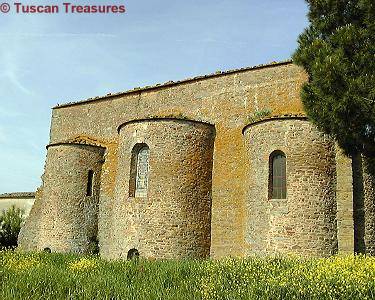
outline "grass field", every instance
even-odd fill
[[[126,261],[116,261],[110,262],[94,257],[41,253],[22,253],[3,250],[0,254],[0,276],[1,284],[0,299],[152,299],[294,299],[375,299],[375,258],[360,256],[337,257],[325,259],[271,258],[258,258],[190,261],[153,261],[141,260],[132,262]]]

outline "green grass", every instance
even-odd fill
[[[342,299],[375,299],[375,258],[360,256],[337,257],[328,259],[308,259],[280,257],[236,259],[189,261],[153,261],[141,260],[137,262],[101,260],[97,257],[87,257],[72,255],[2,251],[0,255],[0,299],[146,299]]]

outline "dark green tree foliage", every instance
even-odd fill
[[[309,80],[303,87],[302,92],[302,100],[309,118],[315,123],[320,130],[333,136],[349,156],[359,152],[369,157],[375,157],[375,0],[307,0],[309,7],[308,17],[310,24],[300,36],[298,41],[299,45],[293,56],[294,63],[303,67],[308,72]]]
[[[20,209],[13,206],[7,210],[4,210],[0,216],[0,247],[12,248],[17,246],[17,241],[19,232],[24,220],[23,214],[23,210]]]

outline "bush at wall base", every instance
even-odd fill
[[[22,225],[24,221],[24,216],[23,218],[24,211],[21,209],[13,206],[7,210],[3,210],[0,216],[0,248],[14,249],[17,245],[17,241],[19,232]]]

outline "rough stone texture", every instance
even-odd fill
[[[352,254],[355,246],[354,235],[354,223],[353,190],[352,160],[348,157],[344,155],[337,145],[336,147],[336,165],[337,183],[336,188],[337,210],[337,227],[338,249],[340,254]]]
[[[119,154],[114,207],[112,217],[112,235],[106,245],[112,245],[107,249],[102,247],[102,254],[109,257],[126,257],[129,250],[134,248],[138,250],[141,256],[159,258],[193,258],[209,256],[210,250],[211,215],[211,199],[213,150],[215,131],[212,125],[182,120],[167,119],[147,120],[126,124],[120,128]],[[150,153],[149,162],[149,183],[147,197],[129,197],[129,183],[132,149],[138,144],[148,144]]]
[[[371,159],[363,157],[362,159],[363,175],[363,195],[364,221],[364,232],[365,252],[371,255],[375,255],[375,159]]]
[[[299,95],[301,85],[306,79],[306,74],[298,67],[292,64],[282,64],[235,72],[172,85],[132,92],[75,105],[55,108],[52,113],[51,136],[51,144],[68,140],[81,139],[96,140],[107,148],[106,161],[103,166],[100,205],[100,214],[111,214],[114,205],[113,200],[116,183],[118,126],[128,121],[156,116],[160,117],[179,116],[215,124],[216,134],[214,149],[214,162],[212,184],[212,213],[211,256],[216,257],[231,255],[242,255],[246,246],[244,241],[245,207],[245,193],[246,165],[242,131],[243,127],[249,123],[248,118],[256,111],[271,107],[273,114],[295,113],[303,113]],[[99,229],[109,235],[111,229],[99,219]],[[105,247],[104,243],[111,238],[105,238],[100,247]]]
[[[244,132],[250,167],[247,172],[248,179],[247,213],[247,222],[246,239],[250,247],[250,252],[265,253],[294,253],[329,256],[337,252],[336,203],[335,193],[336,187],[335,158],[334,144],[328,137],[320,135],[313,126],[305,120],[288,118],[286,119],[275,119],[257,123],[247,127]],[[275,150],[279,150],[285,153],[287,162],[287,199],[268,199],[269,161],[270,154]]]
[[[354,230],[354,253],[366,253],[365,240],[365,221],[364,198],[363,173],[362,157],[359,155],[354,155],[352,159],[353,189],[353,208]]]
[[[19,243],[21,249],[30,250],[41,250],[49,247],[52,251],[63,252],[86,252],[92,242],[97,238],[97,226],[98,202],[100,187],[100,176],[104,149],[96,146],[69,144],[56,144],[48,148],[45,172],[43,179],[43,187],[41,196],[37,194],[36,203],[33,207],[25,225],[20,232]],[[86,196],[88,170],[93,170],[95,174],[92,196]]]
[[[260,237],[265,231],[264,226],[259,226],[258,242],[249,239],[249,224],[254,221],[249,214],[249,189],[257,181],[264,182],[265,170],[253,166],[261,161],[249,159],[249,140],[242,135],[242,130],[259,112],[270,110],[272,116],[304,114],[299,95],[301,87],[307,78],[302,69],[288,62],[234,71],[151,87],[55,107],[52,114],[50,143],[80,144],[84,146],[52,146],[48,152],[43,186],[38,190],[36,200],[26,227],[21,233],[21,246],[26,249],[40,249],[47,246],[56,247],[55,251],[83,250],[89,237],[76,229],[74,214],[81,220],[85,214],[75,204],[85,198],[73,192],[85,190],[86,178],[80,172],[82,162],[73,155],[86,155],[96,161],[103,155],[105,160],[101,167],[100,191],[96,187],[95,200],[99,197],[98,236],[102,255],[106,257],[124,257],[129,247],[136,247],[146,256],[162,257],[205,256],[209,248],[207,216],[208,196],[201,195],[212,182],[207,178],[207,186],[203,185],[197,170],[201,170],[207,177],[211,158],[204,164],[201,158],[213,153],[210,254],[214,258],[231,255],[241,256],[270,249],[301,253],[326,255],[337,250],[336,237],[341,250],[350,252],[350,199],[351,181],[348,175],[351,165],[337,156],[337,197],[334,196],[336,182],[333,144],[324,137],[320,137],[307,121],[295,120],[286,133],[275,127],[271,133],[258,132],[260,145],[272,144],[276,147],[281,141],[291,146],[298,176],[289,174],[289,192],[305,196],[289,198],[285,201],[270,201],[268,205],[256,207],[259,212],[258,221],[263,215],[270,232],[269,244],[263,243]],[[143,139],[159,143],[150,146],[150,162],[149,195],[155,202],[146,201],[142,198],[128,199],[129,152],[133,144]],[[195,122],[150,121],[131,122],[135,120],[157,118],[187,119],[214,125],[216,130],[215,141],[211,135],[210,126]],[[196,163],[206,167],[195,170],[181,158],[193,152],[198,155]],[[195,215],[178,220],[185,208],[191,210],[200,205],[205,209]],[[65,174],[70,170],[76,177],[77,185],[58,172]],[[303,155],[311,153],[318,156],[317,162]],[[89,160],[82,163],[82,169],[93,166]],[[196,233],[192,233],[193,220],[198,220]],[[160,219],[165,216],[167,227],[162,229]],[[174,235],[168,231],[178,221]],[[84,145],[91,145],[106,149],[104,155],[102,150]],[[187,202],[187,194],[198,200]],[[295,224],[300,219],[300,226],[294,228],[287,225]],[[196,143],[204,148],[206,153],[196,147]],[[336,201],[338,230],[336,235]],[[192,138],[187,140],[187,132],[191,132]],[[157,235],[164,237],[150,242]],[[119,125],[130,122],[124,126],[118,131]],[[257,145],[252,145],[254,151],[258,151]],[[153,155],[157,149],[158,160]],[[178,125],[180,132],[173,129]],[[282,140],[269,136],[279,136]],[[67,240],[74,242],[69,246]],[[296,237],[297,246],[292,237]],[[288,157],[288,149],[284,149]],[[186,234],[186,239],[180,237]]]

